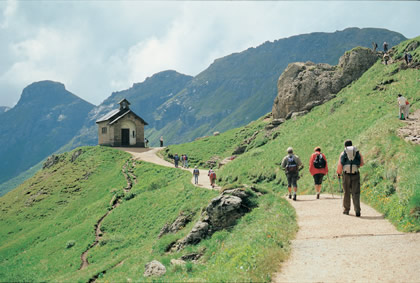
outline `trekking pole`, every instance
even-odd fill
[[[340,195],[340,199],[342,199],[342,195],[343,191],[341,181],[340,175],[338,175],[339,185],[340,192],[341,194]]]
[[[327,177],[329,182],[330,188],[332,195],[332,196],[334,199],[333,188],[331,184],[330,177],[329,179],[329,175],[327,172]]]

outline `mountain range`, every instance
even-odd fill
[[[97,143],[97,130],[95,122],[99,117],[117,106],[116,103],[124,97],[130,101],[132,110],[149,123],[145,134],[152,146],[157,144],[160,136],[164,137],[165,144],[171,144],[191,141],[198,137],[210,135],[215,131],[222,132],[232,128],[244,125],[271,111],[274,99],[277,93],[277,80],[289,63],[297,61],[336,64],[339,58],[345,51],[357,46],[369,47],[373,41],[380,43],[386,40],[391,47],[406,39],[403,35],[389,30],[370,28],[349,28],[335,33],[311,33],[264,43],[258,47],[252,48],[217,59],[206,69],[194,77],[182,74],[172,70],[160,72],[126,90],[115,92],[98,106],[87,103],[66,90],[63,84],[47,81],[35,83],[25,88],[18,104],[7,112],[2,112],[3,123],[0,127],[0,154],[3,160],[0,170],[0,183],[10,180],[56,151],[63,152],[82,145],[93,145]],[[13,188],[17,182],[0,188],[3,193]]]

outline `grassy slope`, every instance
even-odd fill
[[[104,281],[143,280],[144,264],[156,258],[166,265],[168,272],[162,279],[169,282],[190,280],[197,281],[208,279],[222,281],[252,280],[257,281],[268,280],[271,272],[277,268],[278,260],[284,259],[289,251],[289,240],[296,231],[295,211],[283,200],[279,202],[272,193],[259,198],[259,206],[240,220],[230,231],[221,231],[194,247],[188,247],[180,253],[167,254],[164,249],[174,241],[186,235],[199,217],[201,211],[217,193],[206,189],[199,189],[191,185],[190,173],[177,169],[167,168],[145,163],[136,163],[134,171],[140,183],[133,185],[131,198],[127,198],[107,216],[102,225],[103,236],[99,244],[88,253],[90,266],[79,272],[81,254],[94,240],[94,224],[108,209],[113,195],[121,193],[126,184],[121,168],[129,158],[128,154],[108,148],[96,147],[83,147],[84,152],[74,163],[70,163],[71,153],[61,155],[61,162],[48,169],[42,170],[15,190],[0,198],[1,208],[0,225],[5,228],[0,230],[0,281],[87,281],[99,273],[99,279]],[[160,239],[156,238],[164,224],[172,222],[181,211],[196,211],[193,222],[176,234],[167,234]],[[179,257],[184,254],[202,249],[206,251],[200,264],[189,264],[185,267],[171,267],[170,259]],[[75,245],[67,249],[67,244],[73,241]]]
[[[398,68],[402,61],[386,66],[378,62],[357,81],[340,92],[335,99],[315,109],[306,116],[288,122],[278,127],[274,141],[266,137],[262,131],[254,142],[254,146],[263,145],[240,156],[220,169],[218,174],[219,182],[226,185],[234,182],[240,184],[256,184],[277,190],[285,190],[286,179],[278,164],[286,153],[286,148],[292,145],[305,164],[304,176],[299,182],[300,192],[313,193],[313,180],[307,170],[309,157],[315,146],[320,146],[330,162],[331,172],[331,183],[325,181],[323,190],[338,191],[338,181],[332,178],[339,155],[343,148],[344,140],[350,138],[363,154],[367,164],[362,169],[362,199],[384,213],[399,229],[409,231],[420,231],[419,211],[420,207],[420,193],[414,189],[420,187],[420,171],[415,169],[420,163],[420,147],[405,142],[396,135],[396,130],[404,125],[397,117],[398,109],[396,99],[398,93],[403,93],[411,103],[411,112],[419,108],[420,94],[420,70],[410,69],[391,74]],[[192,160],[207,160],[213,155],[224,157],[231,155],[231,150],[241,142],[237,135],[246,128],[242,128],[229,131],[217,137],[213,137],[183,145],[171,146],[167,154],[176,152],[189,154]],[[402,50],[414,40],[408,40],[395,48],[394,59],[401,58]],[[373,90],[376,85],[393,78],[395,83],[385,85],[385,90]],[[251,128],[261,128],[263,121],[261,119],[247,126]],[[415,61],[420,61],[420,47],[412,53]],[[420,41],[420,37],[415,40]]]

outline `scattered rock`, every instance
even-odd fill
[[[212,168],[216,167],[216,166],[220,160],[220,157],[216,156],[213,156],[210,160],[206,161],[205,164],[208,168]]]
[[[302,111],[300,112],[295,112],[291,115],[291,119],[296,119],[298,117],[306,115],[308,112],[309,111]]]
[[[246,151],[247,147],[246,145],[241,145],[237,147],[232,153],[232,155],[238,155],[244,153]]]
[[[220,132],[217,131],[213,133],[213,136],[217,136],[220,135]]]
[[[203,255],[205,250],[204,248],[203,250],[197,253],[193,253],[187,254],[181,257],[181,260],[186,261],[195,261],[199,260]]]
[[[49,157],[48,158],[43,165],[43,168],[42,169],[50,168],[51,167],[58,163],[60,160],[59,156],[53,154]]]
[[[271,123],[272,125],[277,126],[285,122],[285,119],[281,118],[279,119],[273,119]]]
[[[157,260],[153,260],[153,261],[146,264],[145,267],[145,271],[143,275],[144,277],[157,276],[161,276],[165,274],[166,273],[166,269],[164,265],[158,261]]]
[[[170,265],[181,265],[181,266],[186,264],[186,262],[184,260],[180,259],[171,259],[170,263],[172,264]]]
[[[355,48],[345,54],[340,58],[338,66],[333,66],[326,64],[316,64],[311,62],[303,63],[290,63],[278,80],[278,94],[274,101],[274,104],[272,109],[273,119],[286,118],[290,118],[294,112],[299,112],[305,110],[309,111],[314,107],[330,99],[343,88],[358,78],[378,60],[378,55],[371,50],[366,48]]]
[[[79,150],[74,151],[71,158],[71,162],[73,163],[82,153],[82,149],[77,149]]]
[[[186,214],[187,213],[182,212],[181,213],[177,218],[171,225],[167,224],[162,228],[158,236],[158,238],[160,238],[164,235],[168,233],[175,233],[184,228],[192,219],[195,214],[194,212]]]

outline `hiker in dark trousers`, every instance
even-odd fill
[[[361,217],[360,196],[360,177],[359,168],[364,165],[364,161],[362,156],[355,146],[353,146],[351,140],[346,140],[344,144],[345,148],[341,154],[338,163],[337,170],[337,174],[340,179],[341,175],[343,179],[343,188],[344,192],[343,205],[343,214],[349,215],[351,205],[350,200],[350,195],[352,196],[355,213],[357,217]]]
[[[180,159],[180,158],[177,153],[176,153],[174,157],[174,160],[175,168],[178,168],[178,163]]]
[[[163,147],[163,136],[161,136],[160,139],[160,147]]]
[[[198,183],[199,173],[200,175],[199,168],[198,170],[197,166],[195,166],[193,172],[195,184],[197,185]]]
[[[288,154],[283,158],[281,165],[286,174],[287,179],[288,183],[289,199],[291,199],[292,197],[292,187],[294,188],[293,199],[294,200],[296,201],[297,188],[297,181],[299,178],[299,171],[304,167],[301,161],[298,156],[293,154],[293,149],[294,148],[290,147],[286,150]]]
[[[309,170],[314,179],[315,186],[315,190],[317,195],[317,199],[319,199],[323,178],[328,172],[328,166],[326,156],[322,153],[321,152],[321,148],[319,147],[315,147],[314,152],[311,156],[310,158],[309,165]]]
[[[389,43],[385,42],[383,44],[383,49],[386,54],[388,51],[388,44]]]
[[[412,55],[410,53],[406,52],[404,56],[405,61],[407,65],[412,61]]]
[[[383,57],[384,63],[386,65],[387,65],[389,60],[390,60],[390,58],[388,54],[389,53],[385,53]]]

